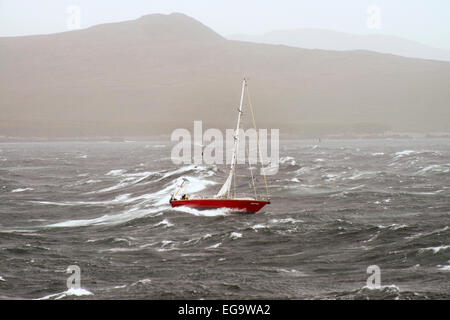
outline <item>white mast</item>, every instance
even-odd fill
[[[237,125],[234,137],[234,147],[231,165],[230,172],[228,177],[219,192],[216,194],[216,198],[223,197],[226,195],[230,198],[231,185],[233,177],[235,172],[235,168],[237,161],[237,157],[239,146],[239,132],[242,110],[244,93],[246,84],[246,79],[244,78],[242,85],[242,89],[240,102],[238,118]]]

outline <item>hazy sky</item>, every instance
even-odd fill
[[[308,0],[221,0],[95,0],[0,0],[0,36],[12,36],[49,33],[67,31],[68,7],[74,5],[81,9],[80,22],[81,28],[103,23],[135,19],[146,14],[180,12],[195,18],[224,36],[235,33],[257,34],[275,30],[302,28],[319,28],[356,33],[370,33],[374,32],[399,36],[443,49],[450,49],[450,0]],[[368,28],[368,19],[374,18],[373,11],[369,15],[367,9],[372,6],[379,8],[379,23],[369,23],[372,28]]]

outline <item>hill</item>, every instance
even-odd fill
[[[289,132],[308,131],[322,133],[351,130],[379,131],[385,128],[413,131],[450,131],[450,89],[450,63],[407,58],[364,51],[333,51],[302,49],[280,45],[260,44],[227,40],[199,22],[182,14],[176,13],[168,15],[148,15],[136,20],[95,26],[87,29],[56,34],[22,37],[0,38],[0,114],[0,135],[18,136],[65,137],[93,136],[142,136],[159,133],[170,133],[174,128],[183,127],[191,128],[194,120],[204,120],[204,127],[234,127],[242,77],[248,77],[259,126],[276,128]]]

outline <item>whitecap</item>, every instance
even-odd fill
[[[446,250],[450,248],[450,245],[440,245],[442,246],[431,247],[423,248],[418,251],[420,252],[429,251],[433,251],[433,254],[435,254],[442,250],[442,251]]]
[[[152,282],[152,280],[148,278],[146,278],[144,279],[138,280],[138,281],[131,284],[131,286],[135,286],[137,285],[144,284],[142,285],[148,284]]]
[[[296,165],[296,162],[294,158],[290,156],[285,156],[287,157],[282,157],[279,159],[279,163],[281,164],[285,164],[286,163],[291,166]]]
[[[121,289],[127,287],[127,285],[117,285],[119,286],[114,286],[113,289]]]
[[[78,296],[93,295],[93,293],[85,289],[81,288],[71,288],[66,291],[60,293],[52,294],[35,300],[47,300],[53,298],[56,300],[62,299],[63,298],[67,296]]]
[[[332,181],[337,180],[335,179],[339,176],[336,174],[327,174],[324,176],[322,177],[328,180]]]
[[[193,208],[181,206],[179,207],[175,207],[171,210],[183,212],[191,214],[195,216],[202,216],[209,217],[224,216],[232,212],[232,210],[227,208],[221,208],[205,210],[198,210]]]
[[[393,284],[389,285],[382,285],[378,287],[374,286],[367,286],[367,285],[362,288],[362,290],[377,290],[391,292],[400,292],[400,291],[399,287]]]
[[[364,172],[359,172],[355,173],[351,176],[347,178],[343,179],[346,180],[358,180],[362,178],[370,178],[381,172],[366,171]]]
[[[252,228],[252,229],[256,231],[259,229],[264,229],[268,227],[263,224],[256,224],[250,227]]]
[[[231,238],[234,240],[242,237],[242,233],[234,232],[233,231],[230,235],[230,239]]]
[[[161,252],[175,250],[179,250],[173,246],[176,244],[173,241],[169,240],[162,240],[161,242],[161,246],[157,251]]]
[[[195,244],[202,240],[207,239],[212,237],[212,235],[208,233],[201,237],[198,237],[187,240],[182,243],[186,244],[193,243]]]
[[[140,210],[136,208],[133,208],[122,213],[114,215],[106,215],[96,218],[90,219],[70,220],[62,222],[47,225],[44,227],[78,227],[98,225],[113,225],[122,223],[139,218],[145,217],[150,215],[154,215],[168,208],[169,207],[161,207],[152,209]]]
[[[117,176],[121,175],[126,171],[122,169],[114,169],[116,170],[111,170],[107,173],[104,175],[113,176]]]
[[[106,205],[110,204],[127,203],[134,201],[133,200],[129,198],[130,194],[124,194],[118,196],[111,200],[99,201],[71,201],[63,202],[41,201],[30,201],[30,202],[47,205],[68,206],[92,205]]]
[[[447,231],[449,227],[447,226],[445,226],[445,227],[441,229],[437,229],[430,232],[424,233],[418,233],[411,236],[406,237],[405,239],[415,239],[426,236],[432,235],[436,233],[439,234],[440,232]]]
[[[447,165],[431,165],[426,167],[425,167],[418,171],[417,174],[419,175],[423,175],[429,173],[446,173],[450,172],[450,168],[446,166],[449,166]]]
[[[10,192],[15,193],[27,191],[31,191],[35,189],[31,188],[17,188],[19,189],[15,189]]]
[[[183,186],[182,192],[186,194],[192,194],[203,190],[209,185],[213,185],[218,184],[214,181],[207,180],[201,179],[195,177],[185,176],[184,178],[180,177],[174,180],[170,183],[163,189],[151,195],[150,198],[155,198],[159,200],[154,204],[161,205],[169,203],[170,195],[174,193],[178,190],[181,184],[184,180],[188,181]]]
[[[263,174],[268,175],[275,175],[278,173],[279,169],[279,163],[271,163],[263,169],[262,167],[260,170],[260,174],[263,175]]]
[[[102,189],[97,191],[91,192],[88,193],[105,192],[106,192],[115,190],[133,185],[134,185],[144,180],[153,175],[158,174],[160,173],[156,172],[141,172],[139,173],[120,174],[122,175],[120,176],[126,177],[123,179],[117,184],[113,186]]]
[[[297,220],[293,218],[289,217],[290,218],[278,219],[273,219],[269,221],[272,223],[295,223],[304,222],[301,220]]]
[[[142,249],[140,248],[112,248],[108,249],[98,251],[100,252],[110,252],[114,253],[121,252],[132,252],[139,251]]]
[[[61,202],[39,201],[33,201],[31,202],[49,205],[69,206],[84,205],[94,205],[117,204],[126,204],[135,202],[139,200],[152,201],[152,206],[164,206],[169,204],[170,196],[173,193],[178,189],[183,179],[180,177],[170,183],[164,188],[154,193],[141,195],[131,198],[129,194],[119,195],[112,200],[98,201],[83,201]],[[205,180],[192,177],[185,177],[188,182],[183,190],[184,193],[191,194],[203,190],[208,185],[213,185],[217,183],[213,181]],[[220,213],[211,213],[213,215],[220,215]],[[206,212],[206,214],[198,214],[201,215],[207,215],[211,212]],[[141,207],[146,202],[140,202]],[[196,212],[189,212],[192,213]]]
[[[363,241],[363,243],[371,242],[372,241],[376,239],[377,239],[377,238],[379,235],[379,230],[377,233],[372,236],[372,237],[368,239]]]
[[[206,247],[206,249],[212,249],[217,248],[223,243],[218,242],[220,243],[217,243],[213,245]]]
[[[411,155],[412,154],[417,152],[413,150],[404,150],[402,151],[394,153],[396,154],[394,155],[398,157]]]
[[[117,238],[113,238],[113,242],[123,242],[128,243],[126,244],[130,246],[131,244],[131,243],[129,239],[121,238],[115,237]]]
[[[301,167],[301,168],[295,171],[295,172],[297,175],[301,175],[307,173],[308,173],[313,169],[309,167]]]
[[[175,225],[168,220],[169,219],[165,219],[154,225],[155,226],[159,226],[164,225],[162,226],[171,227]]]
[[[88,180],[84,183],[89,184],[101,182],[101,180],[96,180],[90,179],[92,180]]]
[[[450,265],[445,265],[443,266],[439,265],[437,266],[439,270],[446,271],[450,271]]]
[[[378,228],[381,229],[387,229],[385,228],[392,230],[397,230],[402,229],[407,227],[407,225],[405,224],[399,224],[393,223],[395,224],[387,225],[389,226],[378,225]]]

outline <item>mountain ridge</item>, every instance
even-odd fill
[[[365,34],[354,34],[350,33],[317,28],[296,28],[298,29],[278,30],[255,35],[241,34],[233,34],[226,37],[228,39],[233,40],[272,44],[281,44],[294,47],[310,49],[337,50],[341,51],[360,50],[365,50],[388,54],[392,54],[406,57],[435,60],[450,61],[450,50],[441,49],[410,40],[397,36],[373,33]]]
[[[450,94],[447,87],[450,82],[450,63],[407,58],[364,51],[347,52],[303,49],[283,46],[226,40],[204,25],[187,16],[150,15],[136,20],[103,25],[81,30],[43,36],[0,38],[0,59],[2,66],[0,77],[1,102],[0,135],[22,136],[46,136],[145,135],[171,132],[175,127],[191,128],[194,120],[204,120],[204,127],[229,128],[235,123],[235,109],[238,102],[242,77],[248,77],[258,125],[294,132],[316,125],[318,133],[366,122],[368,132],[378,127],[399,130],[449,130]]]

